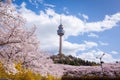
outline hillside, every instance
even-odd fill
[[[57,63],[61,64],[65,64],[77,66],[83,65],[86,66],[92,66],[99,65],[97,63],[83,60],[81,58],[77,58],[70,55],[67,56],[63,54],[61,55],[57,54],[59,55],[55,55],[51,56],[51,58],[54,62],[54,63],[58,64]]]

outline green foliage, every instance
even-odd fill
[[[42,76],[39,74],[35,73],[28,69],[23,69],[21,65],[22,64],[16,64],[16,68],[19,72],[15,74],[11,74],[13,73],[9,74],[7,73],[4,68],[2,63],[0,63],[0,80],[2,78],[6,79],[19,80],[61,80],[54,77],[53,76],[48,74],[48,76],[46,77]]]
[[[74,57],[70,55],[68,56],[66,56],[62,54],[63,55],[55,55],[51,56],[51,58],[54,62],[55,63],[65,64],[77,66],[83,65],[86,66],[92,66],[99,65],[97,63],[83,60],[79,58]]]

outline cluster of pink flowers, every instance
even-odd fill
[[[73,76],[79,76],[77,77],[82,76],[107,76],[111,77],[120,76],[120,64],[118,63],[105,63],[107,64],[103,64],[103,72],[102,74],[102,70],[100,66],[74,66],[64,65],[64,69],[66,73],[64,74],[68,75]]]

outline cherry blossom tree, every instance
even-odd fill
[[[39,46],[39,42],[36,37],[34,33],[35,31],[35,27],[31,27],[33,28],[30,30],[26,30],[25,23],[26,22],[25,19],[24,19],[20,16],[21,15],[17,13],[15,7],[11,4],[11,0],[6,0],[6,3],[4,3],[0,2],[0,59],[1,63],[2,63],[8,66],[8,63],[19,62],[26,67],[33,61],[38,59],[37,55],[39,54],[38,48]]]
[[[11,0],[7,0],[6,3],[4,3],[0,2],[0,61],[4,66],[5,67],[7,72],[10,73],[10,72],[15,73],[17,73],[18,72],[15,67],[15,63],[21,63],[23,67],[24,68],[28,68],[34,71],[35,72],[41,73],[41,75],[47,75],[48,73],[53,75],[55,76],[62,75],[63,71],[62,70],[60,66],[58,65],[53,64],[53,62],[50,58],[46,53],[40,51],[39,46],[39,42],[35,34],[35,26],[31,27],[32,28],[28,30],[25,26],[26,21],[25,19],[21,17],[20,13],[17,12],[14,6],[11,2]],[[61,70],[62,72],[60,72]]]

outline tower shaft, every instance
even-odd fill
[[[59,45],[59,55],[63,54],[62,53],[62,36],[60,36]]]

